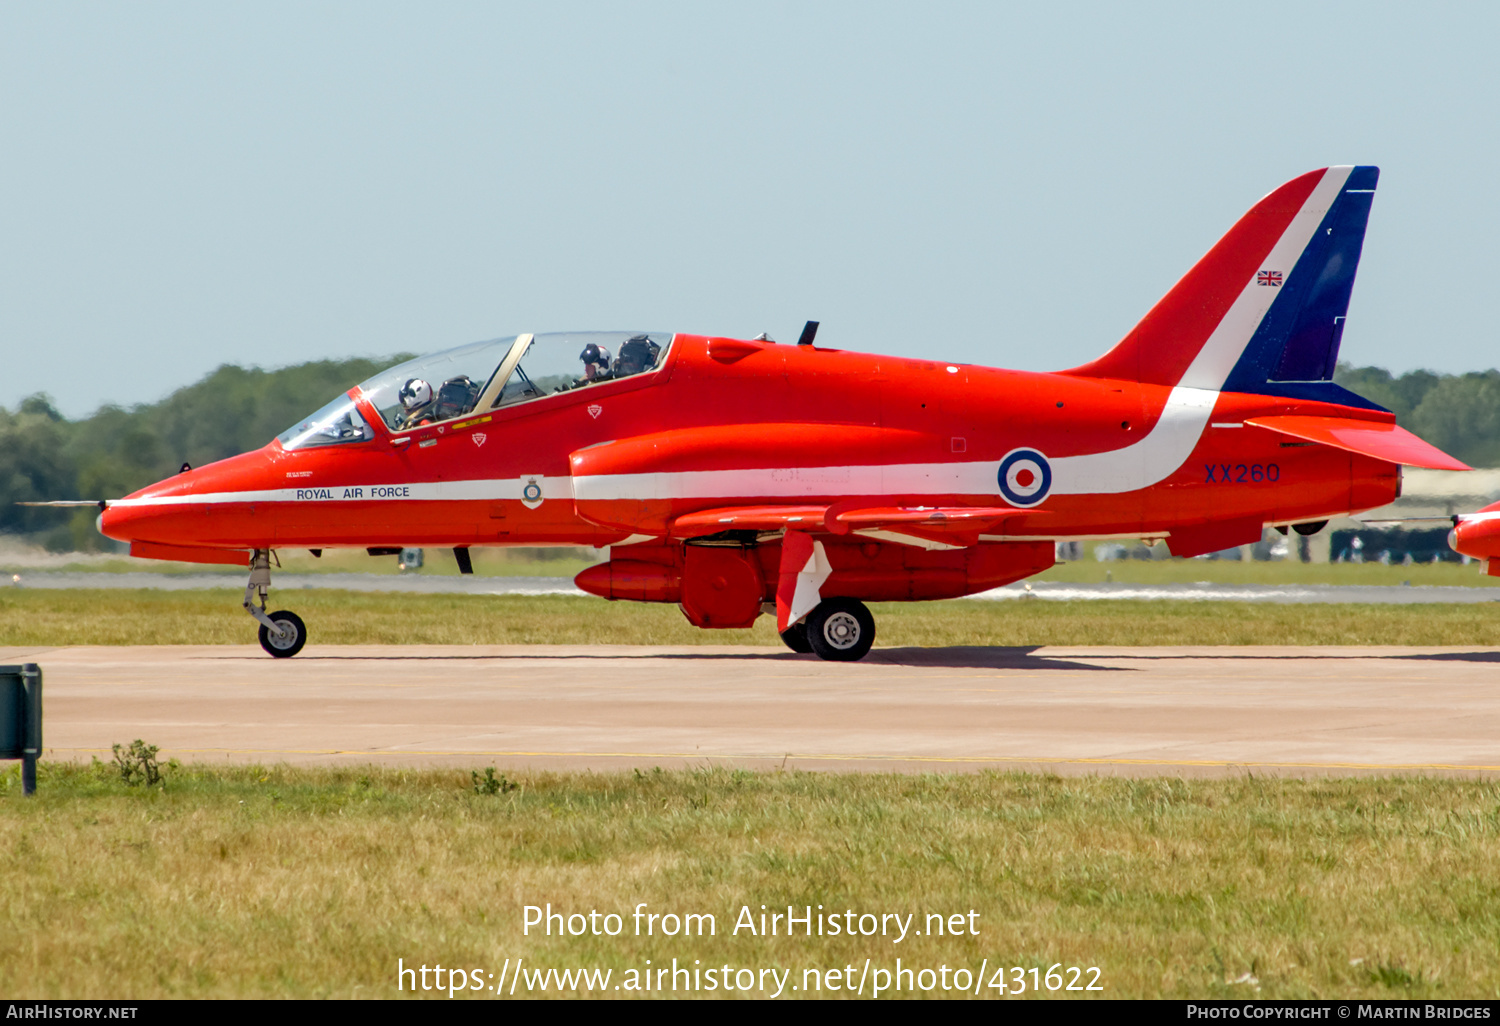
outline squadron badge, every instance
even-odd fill
[[[541,505],[544,500],[542,485],[543,475],[524,475],[520,478],[521,486],[521,500],[524,506],[529,509],[535,509]]]

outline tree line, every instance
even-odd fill
[[[24,399],[15,410],[0,409],[0,532],[24,535],[55,551],[86,551],[113,547],[94,530],[95,510],[64,511],[16,506],[19,501],[118,498],[176,472],[184,462],[198,466],[264,446],[272,438],[361,381],[409,355],[383,359],[322,360],[269,371],[226,364],[161,401],[124,408],[108,404],[80,421],[64,419],[44,393]]]
[[[159,402],[126,408],[110,405],[81,420],[64,419],[45,394],[30,396],[12,410],[0,408],[0,532],[24,535],[57,551],[98,549],[110,544],[93,530],[94,511],[78,510],[70,516],[58,511],[16,506],[22,500],[118,498],[177,471],[184,462],[197,466],[257,448],[350,387],[407,356],[316,361],[270,371],[226,364]],[[1382,368],[1339,365],[1336,382],[1393,411],[1402,426],[1472,466],[1500,466],[1500,369],[1451,375],[1416,370],[1396,377]]]

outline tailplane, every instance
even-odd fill
[[[1325,399],[1365,407],[1374,405],[1331,383],[1373,196],[1380,172],[1374,166],[1336,166],[1302,175],[1263,198],[1172,288],[1125,338],[1100,359],[1064,373],[1220,391],[1227,390]]]

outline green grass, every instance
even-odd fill
[[[1500,645],[1500,603],[1407,605],[1280,604],[1181,600],[1003,601],[956,600],[930,603],[875,604],[878,646],[1175,645]],[[311,644],[609,644],[664,645],[723,644],[778,645],[772,618],[762,616],[751,630],[701,630],[690,625],[675,606],[618,602],[571,596],[396,595],[310,589],[274,593],[273,608],[290,608],[306,620]],[[256,626],[239,606],[238,595],[227,591],[63,590],[0,588],[0,645],[253,644]]]
[[[1086,554],[1081,560],[1057,564],[1034,580],[1091,583],[1163,584],[1205,582],[1235,584],[1430,585],[1500,588],[1500,579],[1485,575],[1478,564],[1451,563],[1384,566],[1378,563],[1316,563],[1190,559],[1129,559],[1101,562]],[[570,578],[607,556],[607,551],[580,547],[533,548],[472,548],[470,552],[478,576],[532,576]],[[303,550],[279,550],[277,556],[285,572],[301,574],[352,573],[391,575],[399,574],[396,556],[369,557],[363,550],[326,550],[320,559]],[[237,567],[180,563],[123,557],[67,562],[63,556],[44,570],[101,573],[138,572],[173,574],[222,574],[229,577],[243,577],[245,571]],[[421,575],[451,576],[459,572],[450,550],[428,548]],[[42,569],[0,560],[0,573],[25,575]]]
[[[1302,563],[1294,561],[1246,561],[1167,558],[1147,560],[1135,559],[1101,562],[1087,556],[1081,560],[1058,564],[1032,580],[1092,583],[1166,584],[1204,582],[1231,584],[1287,585],[1375,585],[1396,586],[1408,583],[1414,586],[1500,587],[1500,579],[1485,575],[1480,564],[1445,563],[1384,566],[1379,563]]]
[[[0,912],[6,935],[0,991],[11,997],[396,997],[396,961],[499,972],[508,957],[535,967],[625,969],[671,963],[791,970],[798,985],[805,967],[915,967],[1097,965],[1108,997],[1459,998],[1500,997],[1500,784],[1459,779],[1323,779],[1133,780],[1002,774],[918,776],[735,772],[525,773],[489,794],[477,794],[468,772],[189,766],[169,772],[159,788],[127,787],[110,768],[43,763],[38,797],[21,799],[14,771],[0,777]],[[977,913],[978,936],[871,938],[732,935],[741,906],[888,913]],[[616,938],[522,935],[523,906],[550,904],[560,912],[620,912],[626,931]],[[629,912],[644,901],[651,912],[713,913],[717,934],[692,939],[632,936]]]

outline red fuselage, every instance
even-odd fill
[[[279,444],[182,473],[110,505],[100,518],[103,533],[149,551],[152,545],[220,549],[577,544],[595,546],[669,538],[679,516],[709,509],[788,506],[853,509],[1004,508],[996,476],[1002,456],[1023,446],[1045,453],[1059,478],[1044,502],[966,526],[876,524],[870,531],[907,530],[915,542],[958,546],[1115,535],[1153,538],[1213,534],[1194,549],[1244,542],[1245,527],[1315,520],[1390,503],[1400,490],[1400,470],[1394,463],[1244,424],[1247,418],[1294,414],[1389,421],[1386,413],[1239,393],[1204,393],[1208,414],[1177,428],[1162,422],[1173,388],[1126,381],[1010,371],[788,345],[679,335],[658,371],[403,432],[390,432],[371,409],[372,439],[289,452]],[[1155,481],[1152,460],[1178,464]],[[540,502],[522,495],[529,480],[540,490]]]

